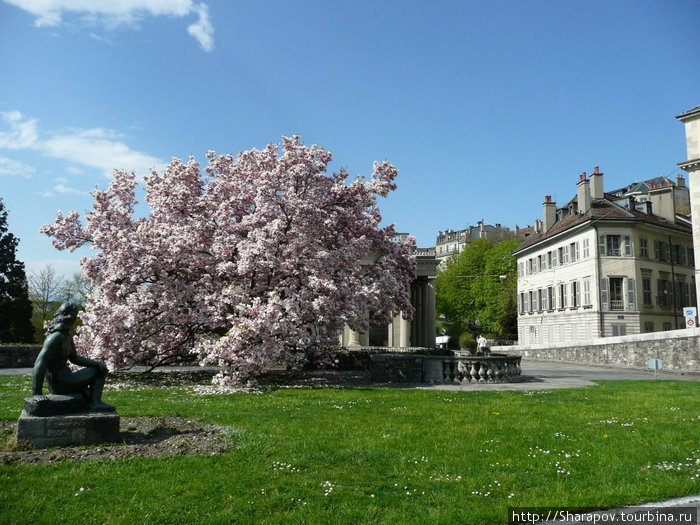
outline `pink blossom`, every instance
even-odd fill
[[[76,342],[82,351],[114,368],[141,363],[157,366],[197,353],[201,364],[223,367],[219,382],[239,383],[273,363],[295,360],[304,347],[326,348],[335,344],[344,324],[365,331],[369,322],[388,322],[397,311],[410,318],[409,286],[415,275],[414,240],[398,243],[394,226],[380,227],[381,217],[375,199],[395,190],[396,168],[386,162],[376,164],[368,182],[357,179],[349,183],[346,170],[326,175],[332,154],[316,146],[307,147],[295,136],[277,144],[232,155],[207,154],[208,164],[203,171],[192,157],[185,163],[175,157],[163,173],[154,172],[144,179],[147,216],[134,218],[136,175],[117,170],[108,189],[94,192],[94,204],[83,225],[76,212],[59,213],[53,224],[43,226],[41,231],[51,237],[56,248],[71,250],[90,244],[97,254],[81,259],[81,267],[96,289],[89,299]]]

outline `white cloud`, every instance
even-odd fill
[[[25,119],[19,111],[13,111],[11,112],[2,112],[0,115],[9,125],[9,131],[4,132],[0,131],[0,148],[9,149],[22,149],[30,147],[37,141],[37,133],[36,128],[37,120],[34,119],[30,120]]]
[[[54,27],[62,24],[64,15],[74,14],[91,25],[99,23],[109,29],[121,25],[127,25],[133,28],[138,28],[138,22],[144,15],[183,17],[194,14],[198,14],[199,20],[188,27],[188,33],[196,39],[204,50],[208,52],[213,49],[213,27],[209,19],[208,6],[203,3],[196,4],[191,0],[3,0],[7,3],[14,5],[36,16],[34,23],[36,27]]]
[[[204,51],[209,52],[213,50],[214,46],[213,37],[214,29],[209,17],[209,13],[208,6],[203,3],[196,5],[196,9],[199,15],[199,21],[188,27],[188,33],[194,37],[197,40]]]
[[[36,171],[34,167],[28,165],[18,161],[0,156],[0,176],[13,176],[22,177],[27,179],[31,178],[32,174]]]
[[[59,183],[52,188],[57,193],[63,194],[64,195],[68,194],[88,196],[90,192],[77,189],[66,185],[61,183]]]
[[[66,160],[73,163],[78,163],[89,167],[98,168],[109,177],[114,169],[123,169],[136,172],[141,175],[149,173],[151,168],[162,169],[165,163],[150,155],[130,149],[122,140],[122,136],[112,131],[99,128],[84,130],[73,130],[69,132],[56,134],[41,143],[41,149],[45,155]]]
[[[111,176],[114,169],[122,169],[142,175],[149,173],[151,169],[163,169],[166,163],[155,157],[132,149],[124,142],[121,134],[104,128],[76,129],[48,134],[48,138],[41,138],[37,120],[24,117],[20,112],[14,111],[9,113],[1,113],[2,118],[9,126],[9,131],[0,131],[0,149],[29,149],[37,151],[48,157],[65,160],[73,165],[67,171],[75,173],[79,166],[99,169],[105,176]],[[11,166],[12,160],[7,158],[6,165]],[[18,163],[14,167],[21,167]]]

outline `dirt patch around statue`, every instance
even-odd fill
[[[234,438],[235,430],[228,427],[203,424],[195,420],[176,416],[164,417],[122,417],[120,421],[120,433],[119,442],[88,446],[56,447],[45,449],[35,449],[18,447],[14,442],[17,422],[0,420],[0,464],[17,463],[52,463],[64,461],[104,460],[133,457],[153,457],[195,454],[202,455],[213,455],[225,452],[234,446]]]

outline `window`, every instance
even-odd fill
[[[571,281],[569,288],[570,292],[570,299],[569,304],[571,308],[577,308],[580,304],[580,287],[578,281]]]
[[[579,260],[579,244],[580,243],[576,242],[574,243],[570,243],[569,248],[569,261],[573,263]]]
[[[585,277],[582,282],[583,296],[583,306],[588,306],[592,305],[591,298],[591,281],[590,277]]]
[[[606,235],[606,255],[613,256],[617,256],[621,255],[620,246],[621,246],[620,237],[619,235]]]
[[[610,277],[609,280],[610,308],[610,310],[616,311],[617,310],[624,310],[623,282],[623,278],[617,277]]]
[[[644,331],[645,333],[649,333],[654,332],[654,323],[651,321],[645,321],[644,324]]]
[[[601,255],[614,256],[632,256],[632,248],[631,237],[628,235],[620,236],[622,235],[599,235],[599,250]]]
[[[663,325],[663,331],[668,331],[672,330],[672,326],[671,322],[664,322]]]
[[[608,278],[602,278],[600,282],[600,290],[601,310],[606,312],[609,308],[608,299],[609,296],[608,291]]]
[[[533,343],[537,343],[537,328],[534,326],[530,326],[529,328],[530,342]]]
[[[563,309],[566,308],[567,304],[567,287],[564,283],[560,283],[562,284],[559,284],[559,306],[558,304],[559,309]]]
[[[654,240],[655,259],[664,262],[669,262],[670,259],[669,254],[669,247],[668,243],[662,241]]]
[[[643,277],[642,280],[643,302],[643,306],[652,306],[653,304],[652,300],[651,279],[650,277]]]
[[[635,280],[632,278],[626,278],[627,306],[627,310],[632,311],[636,310],[636,304],[635,295],[636,291],[635,284]]]
[[[533,312],[534,306],[534,295],[532,291],[529,292],[529,297],[528,312],[531,313]]]
[[[555,305],[554,296],[554,288],[551,286],[547,288],[547,302],[548,308],[550,311],[554,309]]]
[[[641,238],[639,239],[640,247],[640,257],[643,258],[647,258],[649,257],[648,246],[648,240],[645,238]]]
[[[682,265],[686,265],[686,247],[679,245],[673,245],[673,262]]]
[[[568,262],[568,255],[566,250],[564,247],[560,247],[559,249],[558,247],[559,261],[559,265],[563,265]]]
[[[626,324],[622,323],[612,323],[612,335],[613,337],[618,336],[622,336],[626,335]]]
[[[538,288],[537,293],[537,310],[538,312],[542,312],[543,308],[543,290]]]
[[[670,281],[666,279],[657,279],[657,305],[666,307],[673,305],[673,292]]]
[[[690,297],[689,292],[689,288],[688,283],[684,282],[676,282],[676,295],[679,299],[679,304],[681,307],[689,305]]]
[[[695,267],[694,250],[692,246],[691,246],[687,248],[687,256],[688,266]]]

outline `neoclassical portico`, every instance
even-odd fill
[[[409,321],[403,318],[401,314],[395,315],[392,323],[387,326],[371,326],[369,331],[363,333],[352,330],[346,325],[340,339],[340,345],[354,351],[363,347],[394,347],[399,348],[418,347],[435,348],[436,319],[435,304],[435,283],[439,261],[434,256],[416,256],[416,278],[411,285],[411,303],[415,310],[413,320]]]
[[[688,159],[682,162],[678,163],[679,167],[688,173],[691,197],[690,199],[691,209],[692,226],[695,261],[695,280],[698,300],[700,300],[700,105],[677,116],[676,118],[685,124],[686,146]]]

